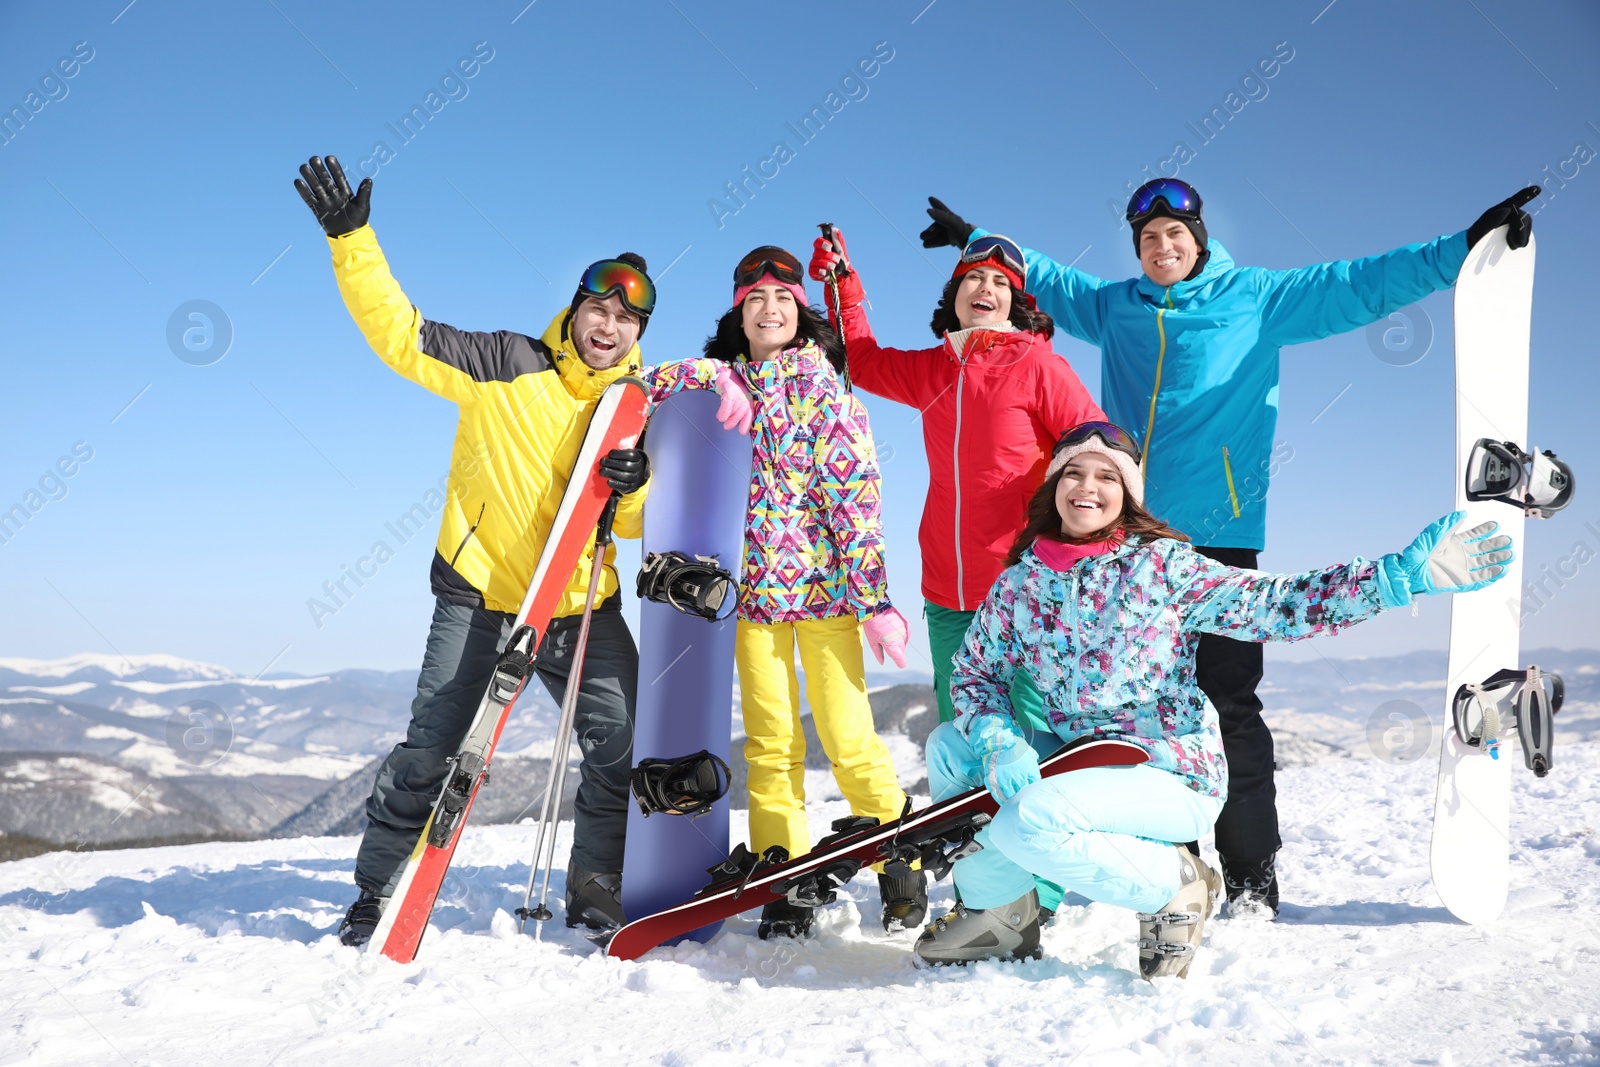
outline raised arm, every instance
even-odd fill
[[[1097,347],[1101,345],[1105,318],[1101,290],[1107,285],[1106,281],[1070,266],[1061,264],[1042,253],[1024,246],[1023,251],[1027,270],[1026,291],[1033,295],[1039,307],[1048,313],[1064,329],[1073,336]],[[990,231],[978,228],[973,231],[973,238],[987,235]]]
[[[368,221],[371,178],[363,181],[358,192],[352,194],[337,159],[330,156],[325,162],[315,157],[304,167],[296,187],[328,235],[336,279],[349,312],[375,353],[394,370],[440,396],[463,404],[478,397],[477,383],[508,380],[550,368],[548,354],[541,343],[517,332],[469,332],[423,318],[394,279]]]
[[[1422,244],[1410,244],[1373,257],[1329,262],[1286,271],[1259,270],[1262,332],[1278,345],[1300,343],[1363,327],[1433,292],[1453,287],[1468,250],[1466,231]]]
[[[938,348],[918,351],[883,348],[876,342],[863,307],[865,296],[862,284],[846,253],[842,232],[835,229],[836,247],[825,238],[816,238],[809,273],[813,279],[824,282],[824,297],[845,344],[848,367],[853,384],[868,392],[921,410],[938,391],[931,387],[935,359],[940,357]],[[829,273],[836,274],[837,308],[834,289],[824,281]]]

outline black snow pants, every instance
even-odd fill
[[[1281,845],[1276,804],[1273,738],[1261,715],[1263,705],[1255,691],[1264,674],[1263,645],[1206,634],[1201,636],[1197,656],[1197,683],[1218,711],[1224,751],[1229,770],[1229,794],[1214,828],[1215,843],[1226,874],[1241,874],[1269,861]],[[1252,549],[1195,547],[1203,555],[1229,566],[1257,570],[1258,553]]]
[[[513,615],[455,604],[438,598],[406,738],[394,748],[379,769],[367,807],[368,824],[357,855],[355,881],[388,896],[431,811],[451,758],[465,737],[512,627]],[[576,709],[575,732],[583,757],[575,806],[573,860],[579,867],[600,873],[622,870],[636,701],[638,652],[620,610],[620,597],[613,596],[594,610]],[[540,644],[535,663],[539,678],[558,704],[565,694],[581,615],[554,619]]]

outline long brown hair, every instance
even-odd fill
[[[1165,537],[1187,542],[1191,539],[1181,532],[1168,526],[1131,498],[1124,484],[1124,497],[1121,514],[1107,526],[1084,537],[1068,537],[1062,533],[1062,517],[1055,504],[1055,494],[1067,467],[1064,463],[1061,468],[1045,479],[1030,499],[1027,512],[1027,522],[1014,541],[1004,563],[1009,567],[1019,562],[1024,552],[1041,536],[1068,544],[1093,544],[1107,540],[1120,532],[1124,541],[1136,537],[1147,540]]]

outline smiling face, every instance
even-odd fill
[[[749,356],[752,361],[761,361],[773,358],[791,344],[797,334],[799,318],[795,297],[787,288],[773,284],[765,284],[752,289],[741,304],[742,326],[749,348]]]
[[[572,315],[569,331],[580,359],[592,369],[601,370],[614,366],[624,358],[638,339],[641,326],[639,317],[627,308],[619,294],[613,293],[603,298],[590,297],[581,301]]]
[[[961,328],[995,327],[1009,321],[1012,299],[1012,291],[1009,279],[1002,271],[988,267],[976,267],[965,274],[958,286],[954,300],[954,310]]]
[[[1064,465],[1055,493],[1055,502],[1062,519],[1062,533],[1071,538],[1084,538],[1107,528],[1121,519],[1125,492],[1119,470],[1108,457],[1092,452],[1085,452],[1074,457]]]
[[[1146,223],[1140,235],[1139,256],[1144,272],[1156,285],[1169,286],[1187,277],[1201,252],[1194,236],[1181,221],[1168,217],[1157,217]]]

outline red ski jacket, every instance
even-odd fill
[[[1043,478],[1054,443],[1062,432],[1082,422],[1106,419],[1065,359],[1053,351],[1047,338],[1031,332],[978,329],[947,334],[941,346],[915,351],[881,348],[873,336],[863,307],[844,307],[841,319],[852,381],[866,391],[921,410],[930,481],[919,533],[923,597],[939,606],[962,611],[976,610],[999,575],[1012,542],[1026,522],[1027,503]]]

